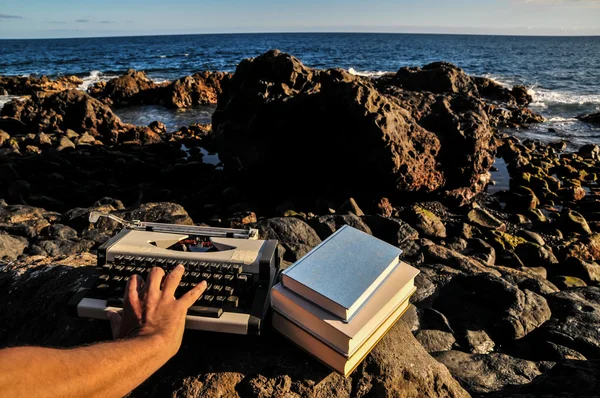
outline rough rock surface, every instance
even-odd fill
[[[529,290],[522,290],[501,278],[484,273],[475,275],[467,276],[460,275],[453,278],[448,284],[443,287],[434,303],[434,307],[446,315],[455,331],[459,328],[467,330],[485,330],[496,342],[519,339],[525,336],[537,328],[550,318],[551,313],[546,300],[541,296]]]
[[[82,134],[87,132],[95,137],[100,137],[105,143],[115,143],[120,132],[134,127],[122,123],[109,107],[79,90],[71,89],[48,95],[44,93],[37,94],[26,100],[14,100],[6,104],[1,110],[0,115],[18,119],[23,125],[24,131],[14,131],[19,134],[32,130],[51,133],[60,132],[66,134],[69,129]]]
[[[258,222],[254,227],[259,229],[260,239],[277,239],[286,251],[283,255],[283,259],[293,262],[298,260],[321,242],[321,240],[315,231],[307,224],[302,220],[291,217],[285,217],[281,218],[273,218]]]
[[[600,287],[586,287],[572,289],[552,294],[547,296],[548,303],[552,311],[552,318],[544,324],[540,332],[550,341],[575,350],[587,357],[592,358],[600,355]]]
[[[84,82],[81,79],[75,76],[62,76],[54,80],[52,80],[46,76],[37,77],[9,76],[0,76],[0,93],[5,93],[8,95],[31,95],[38,92],[45,92],[62,91],[68,89],[75,89]]]
[[[220,157],[229,169],[252,173],[267,168],[274,173],[273,180],[278,181],[288,175],[311,175],[310,188],[331,191],[365,191],[379,192],[415,191],[430,192],[443,189],[471,188],[479,192],[485,183],[495,150],[492,132],[484,112],[451,99],[430,110],[440,128],[430,131],[420,125],[411,114],[410,106],[397,96],[383,94],[368,80],[337,69],[324,71],[307,68],[296,58],[275,50],[240,63],[213,116],[213,130]],[[458,147],[463,155],[458,163],[454,154]],[[293,159],[310,158],[312,162],[288,161]],[[353,161],[340,163],[339,156]],[[462,110],[466,115],[454,115]]]
[[[499,390],[508,385],[519,385],[528,384],[548,368],[548,364],[540,364],[499,353],[483,354],[470,354],[453,350],[434,354],[435,358],[446,366],[463,387],[473,394],[483,394]]]

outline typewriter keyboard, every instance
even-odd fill
[[[244,272],[242,265],[236,264],[195,261],[180,261],[144,257],[122,256],[115,256],[114,261],[108,262],[101,267],[101,275],[87,296],[91,298],[106,300],[108,306],[123,308],[123,296],[128,279],[133,275],[138,274],[145,280],[152,267],[160,267],[167,273],[181,263],[186,268],[175,294],[176,298],[180,297],[194,286],[203,281],[207,281],[207,288],[203,294],[188,311],[188,315],[193,315],[218,318],[225,311],[232,312],[247,313],[252,305],[254,294],[252,274]]]

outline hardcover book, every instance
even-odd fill
[[[331,368],[341,374],[347,376],[354,370],[386,333],[396,322],[408,308],[409,300],[404,301],[355,352],[352,356],[348,357],[341,354],[285,317],[276,311],[273,312],[272,322],[274,328],[287,338]]]
[[[341,228],[316,247],[301,259],[282,272],[282,284],[286,288],[326,310],[344,321],[349,321],[371,296],[379,286],[400,263],[399,258],[401,250],[368,234],[346,225]]]
[[[392,273],[350,322],[345,322],[317,306],[286,289],[280,284],[273,287],[271,293],[271,303],[274,310],[285,315],[288,319],[316,336],[343,355],[351,356],[388,317],[405,301],[416,291],[413,280],[419,271],[405,263],[401,263]]]

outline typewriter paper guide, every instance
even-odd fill
[[[371,295],[399,263],[399,257],[401,250],[368,234],[348,226],[344,226],[324,241],[296,263],[284,271],[282,277],[283,285],[296,293],[344,320],[349,320],[358,309],[368,300]]]
[[[108,249],[108,260],[112,260],[117,255],[130,255],[135,256],[146,255],[161,258],[196,261],[211,261],[240,263],[248,266],[247,272],[258,272],[258,259],[263,245],[263,241],[244,239],[210,238],[213,244],[220,251],[208,252],[186,252],[166,249],[189,235],[130,230],[129,233]]]

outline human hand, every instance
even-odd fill
[[[119,339],[139,336],[154,337],[160,340],[159,344],[172,356],[177,352],[181,344],[185,323],[186,310],[194,304],[206,288],[206,281],[201,282],[186,293],[180,299],[175,299],[174,294],[181,280],[184,270],[183,265],[179,265],[166,276],[161,291],[161,282],[166,273],[161,268],[155,267],[150,272],[145,283],[139,275],[132,276],[128,281],[124,298],[124,307],[122,315],[112,311],[108,313],[114,338]]]

